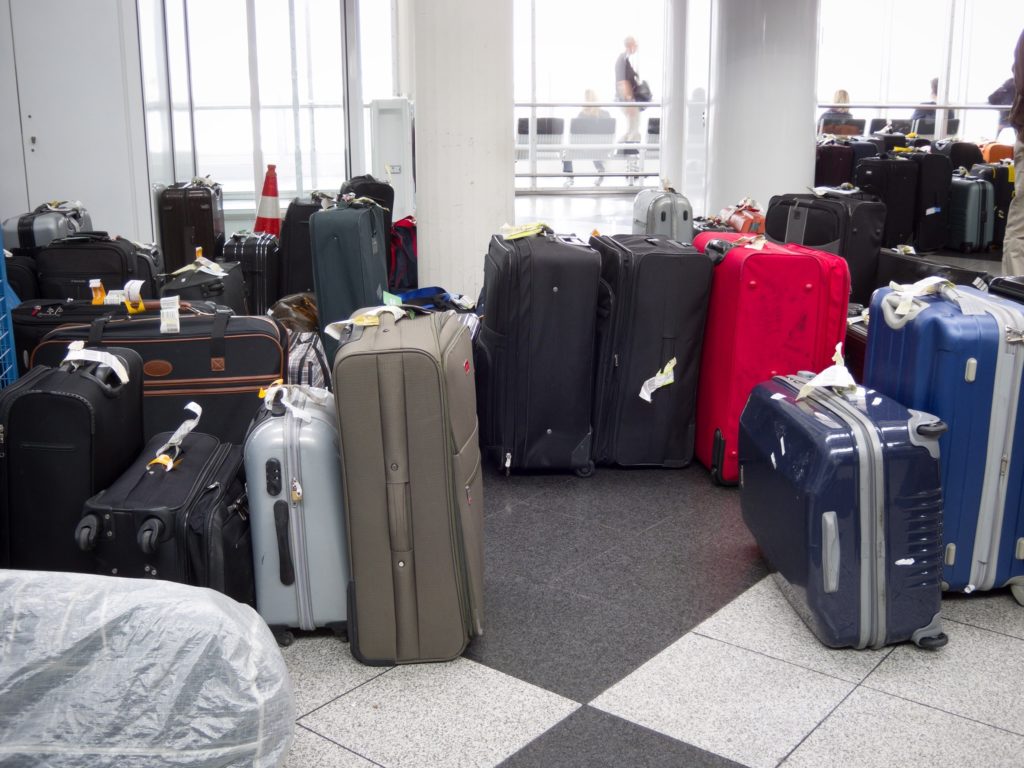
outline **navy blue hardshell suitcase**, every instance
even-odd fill
[[[875,293],[870,310],[871,326],[865,363],[865,383],[911,406],[934,413],[951,427],[941,440],[943,485],[945,500],[945,546],[943,579],[948,589],[969,592],[1011,585],[1017,601],[1024,603],[1024,408],[1019,407],[1024,356],[1024,305],[965,286],[947,287],[939,295],[920,295],[906,300],[898,293],[884,287]],[[908,302],[906,314],[896,313],[902,301]]]
[[[874,391],[858,387],[855,394],[838,394],[830,389],[816,388],[805,398],[797,401],[798,392],[809,379],[805,376],[776,377],[755,387],[740,419],[741,512],[790,603],[819,639],[830,647],[876,648],[910,639],[921,647],[939,647],[947,641],[941,629],[942,500],[937,437],[946,428],[936,417],[906,408]]]

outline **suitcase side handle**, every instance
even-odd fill
[[[822,514],[821,535],[822,568],[823,590],[826,594],[838,592],[839,582],[840,549],[837,517],[835,511],[828,511]]]
[[[289,537],[289,512],[288,503],[283,500],[277,500],[274,505],[274,521],[278,548],[279,564],[279,577],[282,584],[289,587],[294,584],[295,578],[294,565],[292,561]]]

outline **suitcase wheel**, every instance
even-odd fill
[[[944,633],[940,633],[937,635],[919,638],[916,642],[917,646],[923,649],[930,650],[934,650],[945,646],[948,642],[948,636]]]
[[[138,532],[137,539],[140,549],[146,554],[155,554],[159,541],[164,528],[163,522],[156,518],[149,518],[143,523]]]
[[[287,647],[293,644],[294,640],[294,634],[289,629],[282,627],[271,627],[271,630],[278,645],[282,647]]]
[[[1011,592],[1013,596],[1020,605],[1024,606],[1024,584],[1011,584]]]
[[[586,466],[575,469],[575,474],[581,478],[589,478],[594,474],[595,468],[595,463],[590,460]]]
[[[337,638],[343,642],[349,642],[348,626],[346,622],[343,621],[339,622],[333,622],[326,624],[327,628],[331,630]]]
[[[80,550],[85,551],[90,551],[94,549],[97,541],[100,522],[97,516],[90,514],[82,518],[76,528],[75,535],[77,544]]]

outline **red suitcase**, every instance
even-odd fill
[[[738,480],[737,444],[740,414],[754,386],[776,375],[785,375],[807,370],[818,372],[831,365],[836,345],[845,338],[850,279],[847,263],[842,257],[802,246],[764,243],[762,248],[734,245],[715,269],[705,332],[697,400],[695,455],[718,484],[735,484]],[[735,240],[743,236],[726,233],[701,233],[693,244],[701,251],[713,239]]]

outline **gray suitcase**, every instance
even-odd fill
[[[257,609],[284,645],[291,644],[290,628],[309,630],[326,626],[340,636],[346,637],[347,604],[346,591],[350,575],[343,508],[337,422],[334,399],[328,390],[286,385],[268,392],[272,407],[259,409],[245,441],[245,466],[250,509]]]
[[[31,212],[8,218],[2,222],[3,242],[8,250],[31,250],[43,247],[55,239],[66,237],[81,231],[89,231],[93,229],[90,215],[80,202],[54,201],[39,206]]]
[[[344,494],[352,578],[349,587],[348,628],[352,653],[361,662],[374,665],[449,660],[461,655],[471,637],[482,635],[483,591],[483,495],[472,352],[469,332],[452,311],[396,321],[391,308],[380,308],[379,326],[347,326],[334,365],[334,388],[339,417]]]
[[[983,179],[966,176],[953,175],[950,204],[950,231],[948,247],[957,248],[966,253],[973,251],[985,250],[993,240],[995,211],[994,202],[994,190],[991,183]]]
[[[646,189],[637,194],[634,200],[632,234],[662,235],[682,243],[691,243],[693,238],[693,217],[691,204],[685,196],[672,190]]]

